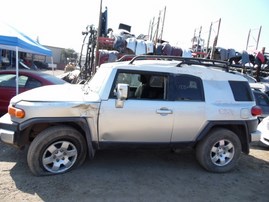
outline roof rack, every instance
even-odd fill
[[[159,55],[158,55],[139,55],[135,57],[130,61],[129,65],[130,64],[133,64],[134,61],[139,60],[146,60],[144,59],[149,60],[177,60],[181,61],[182,59],[182,57],[176,56]]]
[[[207,67],[218,68],[226,71],[229,72],[229,63],[225,61],[215,60],[198,58],[194,58],[174,56],[156,55],[140,55],[135,57],[130,61],[129,65],[130,64],[134,64],[132,63],[137,60],[141,60],[145,59],[147,60],[151,59],[156,60],[174,60],[179,61],[181,62],[177,64],[176,67],[180,67],[184,64],[191,65],[195,64],[202,65]]]
[[[134,58],[135,57],[137,56],[133,54],[126,54],[124,55],[117,60],[116,62],[127,61],[128,61]]]

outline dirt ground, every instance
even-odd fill
[[[88,160],[80,167],[70,172],[61,175],[42,177],[36,177],[31,174],[26,163],[26,159],[27,149],[22,151],[6,145],[0,142],[0,201],[67,201],[114,201],[118,202],[125,201],[152,201],[156,202],[161,201],[208,201],[220,201],[269,202],[269,148],[262,147],[258,144],[253,144],[249,155],[242,155],[236,169],[232,172],[224,174],[214,174],[205,171],[197,162],[193,151],[183,151],[175,153],[168,151],[98,151],[93,160]]]

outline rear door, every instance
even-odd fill
[[[173,142],[187,142],[194,141],[199,133],[202,129],[206,123],[207,118],[206,117],[206,107],[203,86],[202,80],[198,77],[190,75],[186,75],[178,75],[174,77],[173,86],[171,89],[174,93],[171,93],[171,98],[174,102],[173,106],[174,118],[172,139],[170,140]]]

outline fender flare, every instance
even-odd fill
[[[240,140],[242,147],[242,151],[247,154],[249,153],[249,144],[251,137],[250,133],[248,129],[248,124],[244,121],[210,121],[203,129],[199,134],[197,137],[195,142],[198,142],[204,138],[212,128],[217,127],[222,127],[231,130],[237,134]],[[239,127],[241,127],[241,128],[239,131]],[[240,130],[243,129],[243,131]]]
[[[93,148],[92,133],[91,128],[90,128],[87,120],[85,119],[87,118],[79,117],[42,117],[38,118],[33,118],[26,121],[18,125],[20,126],[18,128],[20,132],[28,128],[29,126],[42,123],[64,123],[68,122],[77,124],[85,133],[85,135],[87,143],[89,158],[93,158],[95,153],[95,149]]]

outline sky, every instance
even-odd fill
[[[164,8],[166,8],[163,30],[163,40],[167,41],[171,44],[183,48],[189,48],[192,44],[191,40],[194,35],[195,29],[197,37],[201,26],[202,27],[201,36],[207,43],[210,25],[212,22],[212,27],[210,44],[212,47],[213,39],[217,35],[219,19],[221,19],[218,42],[217,45],[225,48],[233,48],[239,51],[246,50],[248,34],[251,29],[251,33],[249,39],[249,49],[255,49],[257,42],[260,26],[261,30],[258,49],[266,46],[266,52],[269,52],[269,0],[170,0],[102,0],[103,10],[107,7],[108,13],[108,27],[116,31],[120,23],[123,23],[131,26],[131,33],[137,36],[141,34],[148,35],[150,25],[155,17],[154,30],[157,26],[156,24],[159,14],[164,17]],[[87,25],[93,25],[98,28],[100,4],[101,0],[8,0],[1,3],[0,21],[4,22],[11,25],[30,37],[35,40],[39,39],[40,44],[57,47],[74,49],[76,52],[80,52],[83,39],[82,31],[85,31]]]

